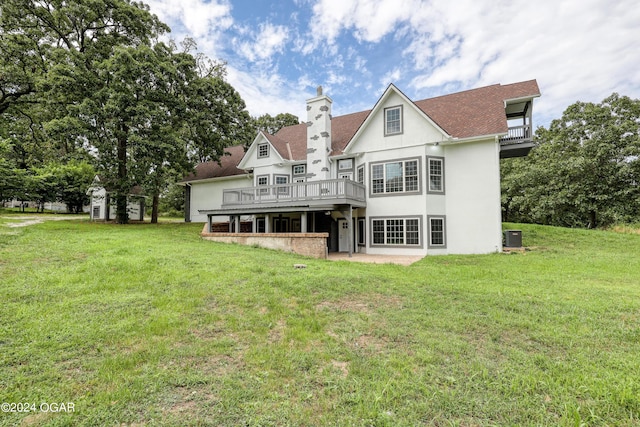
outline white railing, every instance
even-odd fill
[[[508,128],[508,134],[501,138],[501,143],[505,144],[521,142],[522,141],[531,139],[531,125],[523,125],[521,126],[514,126]]]
[[[354,181],[346,179],[330,180],[283,184],[223,190],[223,207],[228,207],[234,205],[248,205],[270,203],[285,203],[314,200],[347,199],[364,202],[366,195],[366,190],[365,186]]]

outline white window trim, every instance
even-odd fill
[[[445,161],[444,157],[432,156],[427,156],[426,160],[427,172],[427,194],[438,194],[445,195]],[[441,165],[441,190],[435,190],[431,188],[431,160],[439,161]]]
[[[369,241],[371,247],[379,247],[398,248],[402,247],[411,248],[423,248],[423,235],[422,216],[418,215],[419,216],[401,216],[379,217],[371,217],[369,221]],[[387,220],[403,220],[403,242],[405,243],[399,244],[387,243],[388,232],[387,227]],[[406,224],[408,220],[418,220],[418,244],[407,244],[407,226]],[[385,243],[374,243],[374,221],[384,221],[384,239]]]
[[[442,215],[428,215],[427,219],[428,249],[445,249],[447,246],[447,235],[446,220],[446,216]],[[432,220],[441,220],[442,222],[443,244],[433,244],[432,233]]]
[[[358,234],[357,239],[357,245],[360,246],[366,246],[366,231],[367,227],[366,222],[366,218],[358,218],[357,221],[358,232],[356,233]]]
[[[416,157],[414,158],[409,158],[389,160],[382,162],[374,162],[370,163],[369,172],[369,193],[370,197],[386,197],[395,196],[418,195],[422,194],[421,175],[421,157]],[[386,170],[386,164],[403,162],[402,171],[403,169],[403,191],[391,192],[386,191],[387,187]],[[406,162],[412,162],[416,161],[416,168],[417,190],[406,191]],[[374,181],[373,167],[377,165],[383,165],[383,192],[374,193],[373,179]]]
[[[277,185],[277,187],[276,191],[278,195],[288,195],[289,193],[289,189],[290,177],[289,175],[279,174],[274,174],[273,178],[273,182],[276,187]],[[284,178],[285,182],[278,182],[279,177],[280,178]],[[284,187],[280,187],[281,184]]]
[[[259,175],[257,176],[256,177],[256,186],[259,187],[264,187],[262,186],[268,187],[270,179],[269,175]],[[269,193],[269,188],[261,188],[257,191],[259,195],[268,195]],[[260,180],[262,178],[266,179],[266,183],[261,185]]]
[[[384,136],[398,135],[403,133],[403,105],[396,105],[398,106],[389,107],[384,109]],[[387,113],[395,110],[399,110],[399,131],[389,132],[388,119]]]
[[[262,158],[268,158],[270,153],[270,149],[269,144],[265,142],[266,143],[259,143],[257,147],[257,158],[261,159]],[[266,147],[266,152],[265,154],[261,154],[261,148],[264,148],[262,147]]]
[[[343,171],[349,170],[353,170],[354,163],[354,159],[352,158],[348,158],[346,159],[342,159],[338,160],[338,170]],[[349,166],[344,166],[347,165]]]

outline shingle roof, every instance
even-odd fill
[[[414,102],[415,106],[421,110],[452,138],[466,138],[507,133],[508,127],[505,112],[505,101],[540,96],[540,91],[536,79],[512,84],[503,85],[497,84],[442,96],[422,100]],[[304,161],[306,157],[307,141],[306,124],[302,123],[280,129],[275,135],[263,133],[283,159],[294,161]],[[331,119],[332,150],[331,155],[340,155],[372,111],[368,110],[335,117]],[[196,166],[196,176],[191,175],[183,181],[195,180],[244,174],[237,167],[244,153],[241,146],[227,148],[232,155],[223,157],[220,165],[212,161]]]
[[[228,154],[221,157],[219,162],[212,161],[201,163],[196,166],[195,171],[184,178],[181,182],[188,182],[192,181],[246,174],[244,170],[238,169],[237,167],[244,155],[245,151],[242,145],[226,147],[225,152]]]
[[[476,136],[493,135],[507,132],[508,128],[505,112],[505,101],[511,99],[539,96],[540,92],[536,80],[506,85],[498,84],[414,102],[423,111],[446,132],[454,138],[466,138]]]

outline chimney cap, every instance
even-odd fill
[[[323,91],[322,87],[320,84],[317,88],[317,96],[321,96]]]

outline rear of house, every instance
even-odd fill
[[[246,152],[240,147],[231,147],[220,164],[199,165],[196,174],[186,178],[187,196],[186,221],[207,221],[209,230],[262,233],[326,233],[328,251],[407,255],[490,253],[502,250],[499,158],[526,155],[532,146],[532,100],[540,95],[536,80],[508,85],[496,85],[414,102],[393,85],[389,86],[371,110],[335,117],[331,116],[332,100],[318,89],[317,96],[307,100],[307,122],[283,128],[273,136],[260,131]]]

